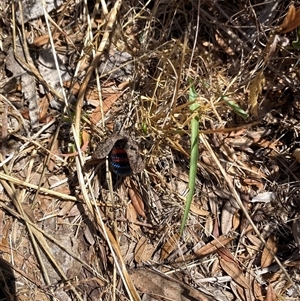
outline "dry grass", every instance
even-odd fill
[[[28,21],[21,15],[27,7],[17,2],[1,4],[0,107],[2,131],[0,164],[1,198],[0,223],[1,285],[6,288],[0,298],[23,300],[297,300],[300,291],[299,268],[299,145],[299,49],[292,42],[298,39],[296,29],[275,34],[287,14],[290,2],[284,1],[240,1],[229,3],[221,1],[116,1],[113,5],[102,1],[75,2],[70,0],[51,12]],[[118,132],[131,137],[139,147],[145,167],[144,172],[123,178],[110,172],[107,160],[94,160],[98,145]],[[200,116],[199,157],[195,194],[187,225],[181,238],[179,233],[188,187],[191,119]],[[192,113],[188,105],[190,80],[194,83],[197,94],[198,111]],[[47,77],[43,69],[60,71]]]

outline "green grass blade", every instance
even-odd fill
[[[190,160],[189,181],[189,185],[188,183],[189,191],[187,197],[184,214],[181,224],[180,231],[180,235],[182,235],[184,229],[186,224],[191,205],[195,189],[196,176],[197,172],[197,166],[199,151],[199,118],[198,113],[191,121],[191,153]],[[194,102],[198,97],[193,82],[189,80],[190,84],[189,97],[189,102],[193,102],[190,107],[192,114],[199,108],[199,104],[196,102]]]
[[[222,98],[227,104],[227,105],[231,107],[236,114],[245,119],[247,119],[249,116],[249,114],[240,107],[237,103],[226,96],[223,96]]]

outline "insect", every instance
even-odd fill
[[[129,159],[127,154],[124,148],[126,141],[122,140],[118,140],[115,144],[110,152],[109,156],[110,160],[110,164],[113,172],[118,175],[122,176],[126,176],[132,174],[132,170],[129,163]]]
[[[144,168],[143,162],[140,156],[138,147],[130,137],[126,135],[113,135],[99,145],[93,155],[93,159],[102,159],[108,156],[111,168],[114,173],[120,176],[127,176],[133,173],[134,174],[142,172]]]

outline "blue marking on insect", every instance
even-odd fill
[[[118,140],[115,144],[110,152],[109,156],[111,168],[114,173],[120,176],[127,176],[132,174],[132,169],[131,169],[128,156],[124,148],[125,142],[124,144],[124,140]]]

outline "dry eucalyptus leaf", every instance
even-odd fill
[[[219,249],[224,247],[225,246],[231,241],[235,238],[234,237],[220,236],[219,238],[212,241],[207,244],[196,251],[195,250],[195,255],[199,257],[201,256],[205,256],[215,252]]]
[[[242,271],[236,262],[224,260],[222,257],[220,260],[220,265],[223,270],[238,284],[244,288],[248,289],[250,286],[247,282],[246,278],[244,276]]]
[[[60,301],[69,301],[73,300],[67,295],[67,293],[62,290],[58,290],[60,291],[55,291],[55,293],[54,294],[56,299]]]

